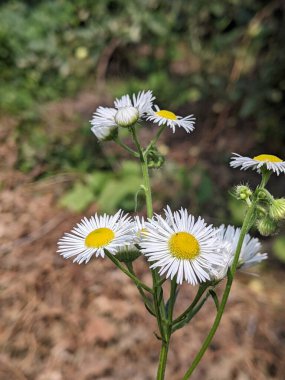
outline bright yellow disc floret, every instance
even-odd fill
[[[157,115],[164,118],[172,120],[177,120],[177,116],[172,112],[167,110],[159,110],[161,111],[157,111],[156,114]]]
[[[262,154],[257,156],[256,156],[252,159],[259,161],[270,162],[274,163],[283,162],[281,161],[283,160],[278,157],[274,155]]]
[[[85,243],[86,247],[91,248],[100,248],[107,245],[108,244],[114,239],[115,235],[113,231],[111,229],[107,228],[99,228],[89,233],[85,239]]]
[[[180,259],[193,259],[198,256],[200,252],[200,248],[199,244],[197,240],[192,234],[185,232],[178,232],[171,236],[168,243],[170,251],[172,255],[173,256]]]

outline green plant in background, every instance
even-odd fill
[[[85,176],[83,180],[75,182],[72,188],[65,193],[61,198],[59,202],[61,205],[66,207],[75,212],[83,212],[96,198],[98,207],[109,213],[113,213],[116,209],[121,208],[127,211],[131,211],[135,209],[135,204],[133,195],[138,191],[141,182],[140,167],[132,161],[123,161],[120,169],[115,174],[110,171],[96,171],[93,173]]]
[[[195,120],[192,115],[182,117],[153,105],[154,98],[151,91],[144,91],[132,96],[125,95],[114,102],[114,107],[99,107],[94,114],[91,122],[92,131],[102,143],[112,140],[131,155],[134,160],[140,163],[142,176],[137,185],[145,197],[147,213],[147,221],[136,216],[133,220],[120,210],[114,215],[95,215],[88,219],[84,218],[68,233],[58,241],[58,252],[67,259],[71,257],[78,263],[88,263],[92,257],[107,257],[125,274],[134,282],[148,311],[157,321],[157,336],[161,344],[156,380],[164,380],[168,353],[172,334],[189,323],[205,304],[208,298],[212,298],[216,307],[216,314],[213,324],[200,349],[182,380],[189,379],[208,348],[217,330],[225,309],[237,268],[252,266],[266,259],[268,254],[261,254],[261,245],[258,239],[251,237],[248,233],[252,227],[256,226],[262,234],[267,236],[276,232],[278,225],[285,217],[284,198],[275,199],[266,187],[272,173],[285,174],[285,161],[276,156],[264,154],[250,158],[234,154],[230,164],[233,168],[252,169],[261,175],[261,183],[253,190],[247,185],[237,185],[232,194],[245,208],[241,228],[226,226],[215,227],[206,224],[201,217],[196,218],[183,208],[173,213],[169,206],[165,207],[163,216],[153,213],[152,191],[149,170],[154,167],[158,169],[163,165],[164,160],[157,146],[161,134],[169,127],[174,133],[178,127],[189,133],[193,131]],[[175,305],[178,300],[180,285],[184,282],[193,285],[198,285],[197,293],[192,302],[180,315],[176,315]],[[133,261],[145,258],[152,276],[152,285],[145,284],[136,274],[133,267]],[[117,202],[116,193],[123,194],[125,185],[123,177],[119,178],[107,180],[112,184],[106,196],[114,207]],[[144,120],[151,121],[158,126],[148,144],[143,146],[140,140],[140,132],[144,125]],[[105,178],[95,173],[94,177],[87,177],[86,182],[94,191],[104,184]],[[138,175],[137,166],[127,161],[122,167],[122,174]],[[123,130],[127,130],[133,141],[134,147],[129,145],[121,138]],[[226,278],[226,283],[221,298],[216,294],[215,289]],[[168,279],[170,283],[170,291],[168,295],[165,286]],[[77,185],[76,193],[79,197],[81,188]],[[208,199],[208,194],[203,194],[202,199]],[[87,198],[91,198],[91,192]],[[114,195],[116,201],[112,201]]]
[[[161,102],[170,102],[176,107],[192,102],[205,107],[205,102],[212,108],[210,113],[214,121],[220,114],[231,116],[231,124],[236,125],[241,120],[254,124],[258,141],[265,141],[269,137],[279,146],[285,135],[284,128],[280,128],[280,123],[284,121],[284,109],[282,105],[284,97],[284,48],[284,14],[278,1],[263,2],[248,0],[216,0],[212,2],[178,0],[174,1],[150,0],[143,1],[83,0],[72,2],[65,0],[53,0],[33,2],[15,0],[3,2],[0,7],[0,87],[1,109],[15,113],[36,107],[39,102],[57,99],[63,96],[70,96],[87,83],[98,84],[110,78],[110,89],[115,95],[127,91],[135,91],[142,87],[149,86],[161,94]]]
[[[272,249],[273,249],[273,252],[278,259],[283,263],[285,263],[285,236],[283,235],[284,236],[277,237],[274,242]]]
[[[284,42],[283,14],[278,1],[269,2],[220,0],[209,3],[198,0],[188,1],[136,0],[132,1],[118,0],[83,0],[72,2],[66,0],[30,1],[13,0],[0,3],[0,112],[9,112],[18,119],[16,133],[19,143],[19,159],[16,167],[25,172],[32,171],[37,163],[44,163],[47,174],[64,170],[110,169],[100,161],[98,165],[92,161],[92,149],[87,140],[83,141],[85,126],[69,135],[57,134],[47,129],[38,108],[45,102],[72,96],[82,87],[93,88],[105,82],[110,92],[115,95],[148,86],[160,94],[161,101],[170,104],[175,108],[186,106],[190,101],[198,111],[207,108],[211,125],[215,125],[219,118],[225,118],[224,128],[242,124],[254,132],[257,143],[262,144],[269,140],[280,152],[284,145],[285,129],[281,127],[284,117],[283,97],[284,93],[284,49],[280,48]],[[83,158],[82,143],[89,148]],[[97,153],[101,151],[98,145],[93,151]]]

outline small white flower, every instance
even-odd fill
[[[133,223],[127,215],[123,215],[120,209],[115,215],[111,216],[105,215],[99,216],[96,214],[89,219],[84,218],[72,229],[70,233],[65,233],[63,237],[58,242],[58,252],[65,258],[75,257],[73,261],[80,264],[85,261],[87,264],[94,254],[96,257],[100,256],[104,258],[105,254],[104,249],[107,249],[111,254],[115,255],[121,247],[131,244],[134,240],[134,236]]]
[[[168,207],[165,211],[166,218],[156,215],[146,223],[146,233],[142,235],[142,240],[140,244],[142,253],[153,263],[150,268],[160,268],[159,272],[162,276],[165,272],[167,277],[172,279],[177,276],[176,280],[178,284],[182,284],[183,280],[193,285],[210,280],[209,269],[213,264],[220,264],[221,258],[216,252],[218,241],[216,237],[217,231],[210,226],[207,226],[203,219],[199,217],[197,220],[184,209],[173,213]]]
[[[98,139],[100,141],[104,141],[109,139],[116,130],[118,126],[116,122],[115,121],[115,116],[117,112],[118,111],[112,108],[104,107],[100,106],[93,115],[93,119],[89,122],[93,125],[91,129],[92,131]]]
[[[215,279],[221,279],[226,276],[227,270],[232,264],[238,243],[241,231],[241,228],[236,228],[230,225],[226,227],[223,225],[218,228],[218,236],[221,241],[221,245],[220,254],[222,258],[222,265],[214,265],[212,268],[212,274]],[[256,238],[252,238],[250,234],[246,234],[243,243],[241,251],[239,258],[238,267],[241,268],[246,268],[254,265],[268,258],[266,253],[260,253],[262,247],[260,241]]]
[[[177,127],[182,127],[188,133],[189,133],[194,130],[195,119],[192,114],[185,117],[178,116],[172,112],[167,110],[160,110],[160,109],[156,104],[155,109],[156,110],[151,110],[147,116],[147,120],[151,121],[158,124],[159,126],[161,125],[165,125],[165,124],[172,129],[174,134],[176,126]]]
[[[253,157],[254,158],[244,157],[236,153],[232,153],[235,155],[231,159],[230,166],[234,168],[240,167],[242,171],[251,168],[257,170],[260,174],[260,170],[263,166],[268,170],[272,171],[278,175],[283,172],[285,174],[285,163],[283,160],[276,156],[268,154],[263,154]]]
[[[155,98],[152,93],[153,92],[149,90],[147,91],[140,91],[137,95],[133,94],[132,99],[129,95],[125,95],[120,98],[121,99],[116,99],[114,103],[115,107],[119,110],[123,108],[127,109],[128,108],[135,108],[138,112],[138,117],[141,118],[144,114],[149,112],[152,108]]]
[[[118,127],[128,127],[134,124],[148,112],[151,110],[155,98],[152,94],[151,90],[139,92],[137,95],[133,94],[132,98],[128,95],[123,95],[120,99],[116,99],[114,103],[114,108],[104,107],[99,107],[93,115],[91,122],[92,126],[92,131],[100,141],[105,140],[112,136],[112,132]]]

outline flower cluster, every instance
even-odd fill
[[[215,228],[211,225],[207,225],[205,221],[200,217],[196,219],[183,208],[173,213],[168,206],[164,211],[164,217],[157,214],[152,218],[145,221],[137,216],[133,219],[120,210],[113,216],[104,215],[100,217],[96,214],[89,219],[85,218],[72,229],[70,233],[66,233],[58,242],[58,252],[65,258],[74,257],[74,262],[87,263],[93,255],[104,257],[106,251],[126,261],[131,261],[141,255],[145,256],[150,263],[150,269],[159,268],[159,274],[171,279],[176,278],[176,282],[180,284],[184,281],[193,285],[203,282],[222,279],[226,274],[234,256],[240,234],[240,229],[236,229],[232,226]],[[253,265],[267,258],[266,254],[260,254],[261,246],[258,239],[246,235],[240,257],[240,266],[245,267]]]
[[[128,95],[125,95],[114,101],[114,107],[98,107],[91,121],[92,127],[92,131],[100,141],[110,140],[116,136],[118,128],[123,127],[130,127],[144,119],[147,121],[151,121],[159,125],[167,125],[175,132],[176,127],[182,127],[188,133],[194,130],[195,118],[191,115],[184,117],[179,116],[172,112],[167,110],[162,110],[156,105],[152,105],[155,98],[150,90],[146,91],[142,91],[137,94],[133,94],[132,97]]]
[[[243,170],[252,169],[261,174],[261,183],[254,189],[243,183],[234,187],[232,195],[246,206],[246,210],[241,229],[228,225],[215,226],[207,224],[202,217],[195,217],[182,208],[173,212],[168,205],[162,214],[153,214],[153,209],[149,169],[159,169],[163,164],[165,159],[161,150],[157,143],[163,131],[168,127],[174,132],[180,127],[189,133],[194,130],[195,119],[193,115],[179,116],[154,104],[155,98],[150,90],[116,99],[113,107],[98,107],[91,121],[92,126],[91,130],[100,141],[112,140],[139,161],[142,169],[143,182],[138,190],[144,192],[148,219],[137,216],[132,217],[120,210],[114,215],[95,215],[90,218],[84,218],[69,232],[64,234],[58,243],[58,253],[65,258],[71,258],[78,263],[88,263],[92,257],[107,257],[125,274],[134,282],[149,313],[156,318],[159,331],[158,337],[162,343],[158,372],[158,378],[162,380],[164,376],[167,352],[171,334],[185,325],[198,313],[210,294],[217,308],[217,314],[212,327],[201,349],[186,374],[190,376],[212,339],[220,321],[228,299],[236,270],[249,267],[267,259],[267,254],[263,253],[260,241],[248,233],[254,225],[262,235],[268,236],[275,233],[281,221],[285,219],[285,198],[276,199],[265,187],[271,175],[285,173],[285,162],[280,158],[271,154],[261,154],[250,158],[234,153],[229,166]],[[176,287],[184,282],[193,285],[199,285],[195,298],[180,316],[173,318],[173,313],[178,291]],[[144,258],[152,272],[152,288],[137,277],[133,264],[139,257]],[[139,128],[143,121],[157,124],[158,128],[146,145],[140,142]],[[220,302],[214,288],[226,277],[227,282]],[[166,278],[171,280],[169,299],[165,299],[163,289]],[[124,128],[132,137],[131,145],[121,140]]]

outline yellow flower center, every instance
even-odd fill
[[[281,161],[283,160],[278,157],[274,155],[262,154],[257,156],[256,156],[252,159],[259,161],[272,162],[274,163],[279,162],[283,162]]]
[[[161,111],[157,111],[156,114],[157,115],[167,119],[174,120],[178,119],[177,118],[177,117],[173,112],[165,110],[159,110]]]
[[[200,252],[200,248],[199,244],[197,240],[193,235],[186,232],[178,232],[171,236],[168,243],[169,248],[172,255],[173,256],[180,259],[193,259],[198,256]]]
[[[85,243],[86,247],[91,248],[99,248],[105,246],[111,242],[114,239],[115,235],[113,231],[111,229],[107,228],[99,228],[89,233],[85,239]]]

